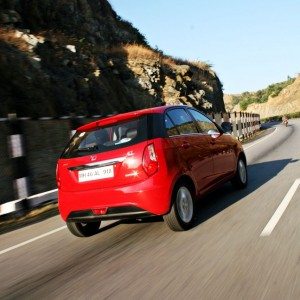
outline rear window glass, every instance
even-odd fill
[[[104,127],[96,128],[93,130],[85,132],[76,132],[69,144],[64,151],[61,157],[64,158],[70,158],[88,155],[98,153],[100,153],[125,147],[138,143],[147,139],[147,116],[142,116],[142,117],[134,119],[129,120],[125,122],[114,124]]]

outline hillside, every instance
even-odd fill
[[[300,76],[298,76],[294,82],[290,85],[285,88],[275,97],[270,97],[266,103],[259,103],[261,104],[256,103],[250,104],[247,108],[246,112],[252,112],[259,113],[262,119],[263,118],[281,115],[292,113],[300,112]]]
[[[224,111],[222,85],[216,74],[209,65],[201,62],[192,62],[175,59],[149,47],[144,36],[128,22],[121,19],[106,0],[0,0],[0,117],[5,117],[8,113],[15,112],[20,116],[29,116],[33,117],[67,115],[71,113],[89,115],[102,115],[165,104],[189,104],[207,111]]]
[[[288,78],[288,80],[270,85],[265,89],[250,93],[246,92],[238,95],[224,95],[224,100],[227,111],[242,111],[259,113],[263,119],[264,118],[275,116],[278,116],[291,113],[300,112],[300,76],[294,78]]]

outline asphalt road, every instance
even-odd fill
[[[96,236],[84,239],[76,238],[69,233],[58,216],[0,236],[0,299],[152,299],[300,299],[300,181],[296,181],[300,176],[300,120],[291,120],[289,128],[279,125],[268,135],[245,146],[249,164],[249,187],[244,191],[235,191],[229,183],[206,198],[201,205],[197,217],[197,224],[192,230],[185,232],[171,232],[160,219],[144,222],[111,224]],[[265,228],[270,220],[269,227]]]

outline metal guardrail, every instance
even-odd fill
[[[52,189],[45,192],[33,194],[33,191],[50,188],[55,186],[55,162],[59,155],[61,150],[73,134],[75,129],[79,126],[102,116],[98,115],[89,117],[81,116],[65,116],[58,118],[44,117],[33,121],[39,123],[34,123],[29,126],[28,122],[34,122],[29,118],[18,118],[14,113],[5,118],[0,119],[0,125],[5,123],[6,140],[6,149],[0,157],[0,185],[2,181],[4,186],[0,186],[0,216],[22,210],[30,209],[48,202],[57,200],[57,189]],[[213,113],[207,115],[219,125],[223,122],[230,122],[232,125],[232,134],[239,140],[251,137],[254,133],[260,129],[260,116],[257,114],[235,112],[231,113]],[[39,164],[33,169],[32,164],[28,163],[33,159],[40,161],[50,169],[52,168],[54,172],[46,173],[40,176],[40,168]],[[59,144],[60,141],[59,153],[54,153],[53,144]],[[54,134],[61,135],[61,125],[64,125],[64,135],[56,138]],[[37,157],[40,152],[47,152],[47,156]],[[53,121],[58,129],[52,133]],[[0,143],[5,145],[5,141],[1,141],[4,136],[0,134]],[[46,186],[50,180],[54,181],[52,186]],[[48,143],[44,143],[47,138],[52,140]],[[7,193],[7,189],[13,189],[13,192]],[[40,184],[38,188],[33,185],[36,183]],[[52,148],[47,150],[45,144]],[[42,151],[35,150],[38,146]],[[40,145],[37,140],[42,140]],[[34,155],[30,152],[34,150]]]
[[[232,133],[237,139],[242,140],[250,137],[256,132],[261,129],[260,128],[261,123],[260,120],[260,115],[258,114],[239,112],[234,112],[230,113],[221,113],[213,114],[215,113],[208,114],[209,117],[219,125],[221,125],[223,121],[224,122],[229,122],[232,124],[232,128],[233,132]]]
[[[34,195],[24,198],[11,201],[0,205],[0,216],[5,215],[19,211],[24,211],[38,207],[47,203],[56,202],[58,197],[57,196],[57,189],[53,189],[53,190],[48,191]]]

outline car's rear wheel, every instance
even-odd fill
[[[88,237],[97,234],[99,231],[101,221],[91,222],[71,222],[67,221],[67,226],[70,232],[74,235],[78,237]]]
[[[171,210],[168,214],[164,216],[164,220],[172,231],[182,231],[187,230],[192,227],[194,219],[194,199],[193,194],[190,188],[186,185],[180,184],[174,192],[173,202]]]
[[[233,179],[232,178],[232,183],[236,188],[241,189],[246,187],[248,183],[248,178],[247,167],[246,163],[244,159],[240,157],[238,160],[237,164],[237,168],[236,173]]]

